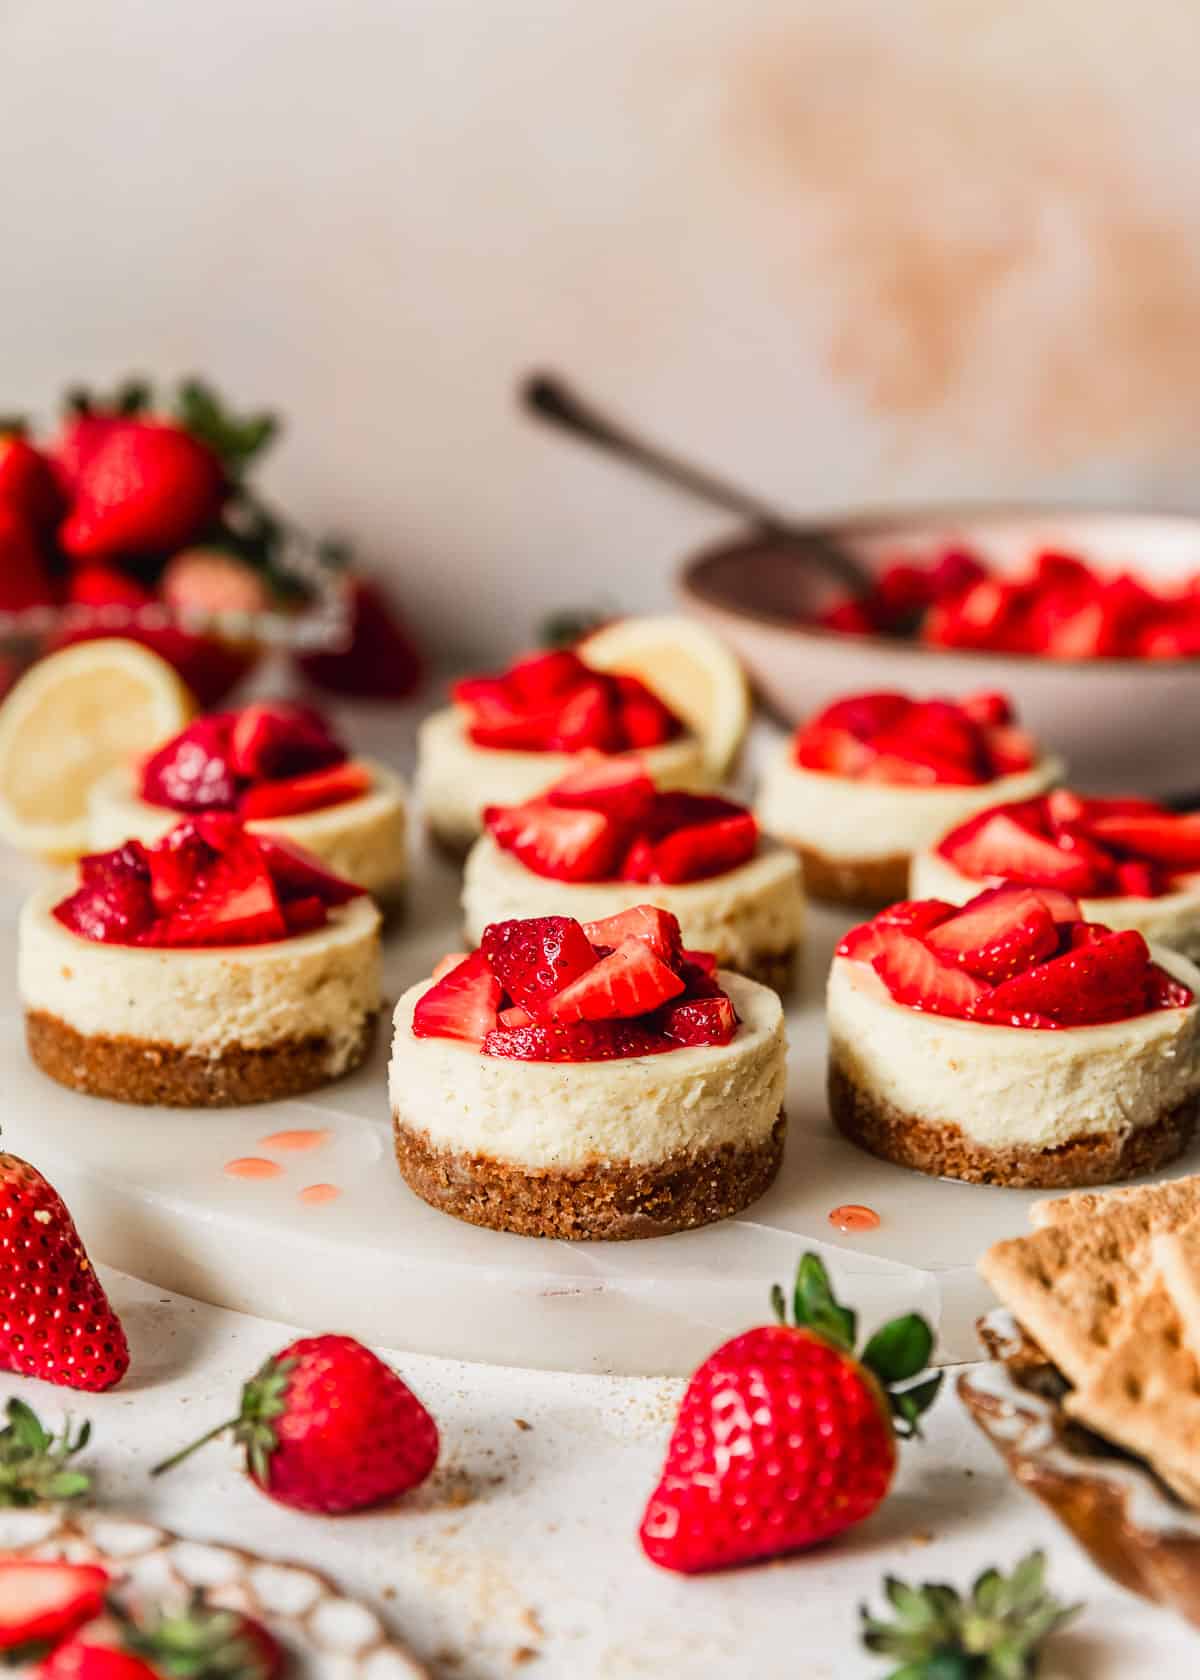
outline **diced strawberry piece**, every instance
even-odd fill
[[[1058,948],[1059,932],[1048,909],[1032,889],[1000,888],[973,899],[960,913],[928,931],[925,938],[931,950],[955,960],[976,977],[994,984],[1054,955]]]
[[[336,907],[364,894],[363,888],[327,869],[318,858],[300,846],[282,836],[258,834],[255,838],[281,899],[285,902],[315,896],[327,907]]]
[[[1039,898],[1049,911],[1056,924],[1060,926],[1080,923],[1082,919],[1082,910],[1076,898],[1065,892],[1050,887],[1040,886],[1033,889]]]
[[[354,761],[346,761],[327,768],[283,780],[262,782],[247,788],[239,799],[239,813],[247,820],[272,818],[305,813],[340,805],[360,797],[371,790],[372,775],[365,765]]]
[[[1021,602],[1019,592],[1010,583],[994,578],[985,578],[974,583],[964,591],[935,602],[923,620],[921,637],[929,645],[971,648],[998,647],[1013,640],[1016,619]]]
[[[468,736],[477,745],[496,749],[514,751],[547,751],[556,741],[561,708],[558,702],[534,709],[506,698],[487,700],[478,699],[469,709]]]
[[[543,797],[515,807],[488,807],[484,814],[486,826],[499,846],[512,852],[528,869],[544,877],[568,881],[597,881],[611,877],[622,837],[616,824],[601,811],[556,807]]]
[[[715,973],[715,961],[705,953],[683,952],[679,922],[672,913],[651,905],[639,905],[600,920],[583,924],[583,932],[592,946],[614,950],[630,939],[640,939],[663,962],[674,968],[685,957],[694,963],[711,962]]]
[[[679,1046],[664,1035],[636,1023],[621,1021],[580,1021],[567,1024],[535,1024],[510,1030],[497,1030],[489,1033],[483,1043],[483,1052],[489,1056],[537,1062],[578,1063],[636,1057],[664,1053]]]
[[[734,815],[701,825],[681,828],[655,843],[653,850],[653,880],[669,884],[676,884],[699,880],[725,873],[740,867],[752,858],[757,848],[758,832],[756,819],[750,811],[740,811]]]
[[[469,953],[463,952],[456,952],[445,955],[435,966],[432,973],[433,982],[439,981],[468,960]]]
[[[556,996],[580,981],[597,965],[597,958],[581,925],[570,917],[557,916],[524,919],[514,919],[490,924],[484,931],[481,947],[493,974],[514,1002],[527,1010],[536,1022],[556,1018]]]
[[[1016,808],[1001,807],[963,825],[942,840],[937,850],[962,873],[980,881],[995,877],[1037,886],[1053,886],[1069,893],[1086,895],[1101,890],[1111,870],[1107,860],[1096,848],[1083,841],[1069,850],[1032,830],[1022,820]]]
[[[288,933],[294,935],[314,930],[325,925],[327,918],[327,909],[321,899],[315,896],[282,901],[281,908]]]
[[[718,1045],[729,1043],[737,1033],[738,1017],[731,1001],[724,993],[713,997],[684,1000],[667,1005],[660,1011],[658,1019],[662,1029],[668,1036],[685,1045],[711,1044]]]
[[[147,853],[136,840],[110,853],[92,855],[81,861],[79,889],[53,908],[55,917],[70,930],[92,941],[125,944],[133,944],[154,925],[155,911]]]
[[[1190,988],[1167,973],[1161,966],[1152,963],[1149,969],[1147,992],[1148,1005],[1152,1009],[1181,1008],[1190,1006],[1195,998]]]
[[[169,912],[195,888],[201,876],[213,867],[222,848],[215,848],[204,838],[195,822],[185,821],[176,825],[147,855],[147,861],[152,895],[157,910],[161,913]]]
[[[177,902],[167,917],[154,928],[154,942],[168,947],[242,945],[267,942],[285,937],[287,928],[275,887],[261,851],[251,835],[242,835],[236,843],[228,845],[210,868],[200,876],[189,893]]]
[[[444,1037],[481,1047],[489,1034],[497,1028],[502,989],[482,951],[477,951],[440,978],[419,999],[414,1010],[412,1029],[415,1037]]]
[[[805,726],[794,740],[793,760],[803,768],[844,777],[858,777],[873,760],[873,749],[846,729],[817,722]]]
[[[1088,814],[1088,802],[1077,794],[1064,788],[1057,788],[1046,795],[1044,804],[1051,828],[1055,830],[1070,826],[1076,826],[1085,821]]]
[[[953,760],[939,758],[934,754],[917,750],[901,742],[902,751],[880,750],[862,773],[862,780],[902,786],[932,786],[939,785],[962,786],[976,785],[982,779],[973,770]]]
[[[560,780],[547,792],[546,799],[553,805],[568,808],[583,808],[601,812],[621,823],[635,825],[649,813],[655,799],[655,784],[637,757],[602,757]]]
[[[672,740],[681,733],[681,724],[664,702],[636,677],[619,674],[616,679],[620,725],[625,745],[632,748],[649,748]]]
[[[964,548],[950,548],[942,554],[930,570],[931,595],[936,599],[960,594],[987,576],[986,567],[976,555]]]
[[[817,622],[827,628],[846,634],[874,634],[880,627],[868,604],[855,600],[845,600],[826,608],[818,615]]]
[[[1163,875],[1160,869],[1150,862],[1130,859],[1119,862],[1116,868],[1116,881],[1120,893],[1125,896],[1151,898],[1161,895],[1164,889]]]
[[[588,681],[592,674],[580,658],[570,650],[561,649],[530,654],[516,660],[505,674],[505,679],[517,698],[535,705],[561,699]]]
[[[618,752],[624,744],[614,689],[607,682],[596,679],[577,689],[562,703],[558,713],[553,739],[554,748],[563,752],[572,753],[590,749],[606,753]]]
[[[1036,582],[1043,587],[1071,588],[1087,592],[1097,585],[1099,579],[1079,556],[1049,549],[1040,552],[1034,557],[1032,569]]]
[[[548,1007],[550,1018],[559,1021],[606,1021],[635,1018],[647,1013],[684,991],[684,983],[674,971],[659,959],[643,940],[633,937],[627,939],[608,956],[600,959],[585,974],[551,998]]]
[[[1029,1012],[1055,1020],[1065,1027],[1123,1019],[1147,1011],[1149,952],[1142,934],[1130,930],[1108,935],[1070,951],[1001,983],[976,1003],[973,1018],[1004,1024],[1015,1014]]]
[[[310,707],[281,703],[247,705],[234,716],[230,736],[230,760],[236,775],[249,780],[296,778],[346,761],[347,753],[320,715]]]
[[[882,947],[872,958],[872,966],[894,999],[910,1008],[964,1019],[985,992],[985,987],[963,968],[940,957],[918,938],[895,928],[883,928],[879,930]]]
[[[1099,841],[1115,850],[1179,870],[1200,869],[1200,814],[1177,815],[1164,811],[1151,815],[1117,815],[1097,816],[1092,823],[1092,830]]]
[[[120,606],[135,609],[148,605],[153,599],[152,593],[136,580],[116,567],[98,564],[90,564],[73,571],[67,586],[67,598],[73,604],[99,608],[107,606]]]
[[[1068,929],[1060,930],[1066,934],[1066,949],[1076,949],[1101,943],[1112,933],[1112,929],[1100,923],[1083,921],[1069,925]]]
[[[628,882],[649,883],[655,878],[655,846],[649,839],[642,835],[635,840],[628,850],[622,863],[620,874],[621,879]]]
[[[1132,650],[1138,657],[1155,660],[1196,658],[1200,653],[1200,614],[1193,612],[1183,615],[1165,614],[1159,619],[1149,621],[1139,632]]]
[[[1007,696],[998,691],[982,691],[965,697],[959,703],[961,709],[973,723],[986,728],[1007,726],[1013,722],[1013,708]]]
[[[872,605],[892,629],[903,628],[927,606],[931,598],[931,581],[928,573],[920,567],[901,560],[889,563],[878,573],[872,593]]]
[[[142,764],[140,796],[148,802],[186,812],[210,810],[232,811],[237,805],[238,788],[230,753],[233,714],[220,713],[198,719],[150,755]]]
[[[681,965],[694,969],[698,969],[711,978],[716,976],[718,966],[714,953],[686,948],[681,951],[678,961],[671,965],[677,967]]]
[[[909,711],[913,703],[903,694],[892,691],[877,691],[848,696],[832,703],[812,719],[811,723],[847,731],[861,741],[870,741],[879,733],[899,723]]]
[[[1030,768],[1037,762],[1038,752],[1036,741],[1026,731],[1010,726],[989,728],[985,737],[985,749],[990,760],[992,773],[996,776],[1016,774]]]
[[[485,706],[492,704],[507,707],[514,706],[514,693],[505,676],[475,676],[457,680],[451,685],[450,694],[455,704],[471,712],[477,705]]]
[[[506,1008],[502,1008],[499,1013],[499,1027],[505,1030],[513,1030],[531,1025],[533,1019],[527,1011],[519,1006],[513,1005]]]

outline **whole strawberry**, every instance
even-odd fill
[[[392,1500],[427,1478],[438,1457],[438,1430],[431,1415],[399,1376],[362,1344],[347,1336],[327,1334],[298,1340],[267,1361],[243,1389],[239,1414],[154,1469],[156,1475],[173,1467],[200,1446],[229,1430],[245,1449],[247,1474],[271,1497],[295,1509],[332,1515]]]
[[[422,676],[422,658],[407,628],[385,596],[374,584],[360,577],[349,579],[345,595],[349,621],[348,636],[345,648],[299,655],[297,661],[306,679],[325,692],[356,698],[387,700],[405,699],[418,687]]]
[[[0,420],[0,505],[16,514],[32,532],[41,537],[49,535],[61,514],[62,500],[50,461],[27,437],[24,422],[17,420]]]
[[[119,1382],[129,1366],[129,1352],[125,1334],[88,1257],[69,1212],[57,1192],[35,1168],[17,1157],[0,1151],[0,1368],[75,1389],[100,1392]]]
[[[20,511],[0,499],[0,611],[20,612],[29,608],[50,605],[55,601],[55,591],[39,539]]]
[[[895,1438],[916,1435],[919,1415],[932,1403],[940,1385],[941,1373],[914,1383],[927,1364],[934,1338],[924,1319],[910,1314],[879,1329],[856,1358],[856,1315],[835,1302],[822,1261],[808,1253],[799,1264],[793,1300],[793,1323],[789,1325],[782,1291],[777,1286],[772,1297],[779,1324],[748,1331],[723,1345],[697,1369],[685,1393],[660,1481],[647,1506],[640,1529],[641,1545],[651,1560],[674,1571],[695,1573],[737,1565],[816,1545],[867,1517],[888,1493],[896,1462]]]
[[[137,418],[113,422],[86,460],[76,483],[73,505],[58,534],[61,546],[73,559],[99,560],[120,555],[141,556],[167,553],[190,542],[214,520],[223,499],[225,483],[221,462],[209,448],[172,422]]]
[[[130,1610],[114,1597],[107,1598],[104,1621],[87,1627],[57,1645],[38,1667],[39,1680],[276,1680],[285,1664],[280,1645],[262,1623],[240,1611],[208,1605],[198,1592],[187,1607],[171,1611]]]

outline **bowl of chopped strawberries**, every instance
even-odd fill
[[[849,519],[831,532],[863,568],[867,585],[855,595],[833,583],[782,538],[765,534],[704,551],[684,566],[679,590],[689,608],[712,625],[739,654],[767,703],[791,724],[843,693],[882,689],[950,696],[986,687],[1010,694],[1030,727],[1066,758],[1075,781],[1097,791],[1142,791],[1163,796],[1200,794],[1200,763],[1192,764],[1189,723],[1200,718],[1200,519],[1181,515],[1018,509]]]

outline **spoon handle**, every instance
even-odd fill
[[[754,524],[765,533],[787,542],[801,556],[824,569],[853,594],[864,592],[871,584],[868,573],[831,532],[818,526],[800,526],[749,493],[680,458],[643,440],[592,407],[554,374],[539,371],[525,378],[520,390],[521,402],[530,412],[598,446],[648,472]]]

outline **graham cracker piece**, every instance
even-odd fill
[[[1200,1216],[1179,1229],[1160,1233],[1152,1238],[1151,1252],[1155,1266],[1179,1316],[1184,1344],[1200,1365]]]
[[[1030,1221],[1035,1230],[1062,1224],[1082,1216],[1093,1216],[1116,1204],[1124,1203],[1155,1210],[1155,1218],[1161,1217],[1173,1223],[1181,1224],[1200,1214],[1200,1174],[1192,1174],[1168,1182],[1095,1191],[1080,1191],[1062,1197],[1044,1198],[1033,1203],[1029,1211]]]
[[[1107,1351],[1087,1377],[1063,1401],[1065,1411],[1104,1438],[1147,1460],[1162,1478],[1190,1504],[1200,1504],[1200,1366],[1185,1340],[1181,1316],[1160,1273],[1154,1272],[1144,1293],[1131,1299]]]
[[[998,1242],[981,1257],[978,1271],[1066,1378],[1076,1387],[1084,1385],[1120,1332],[1127,1307],[1145,1291],[1150,1263],[1150,1238],[1181,1224],[1183,1206],[1197,1196],[1197,1180],[1190,1191],[1172,1195],[1098,1198],[1099,1206],[1025,1236]],[[1192,1217],[1200,1210],[1199,1204],[1189,1207]]]

